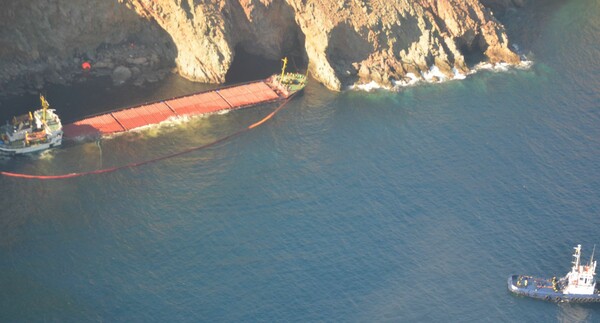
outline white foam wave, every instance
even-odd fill
[[[41,152],[40,151],[39,158],[41,160],[52,160],[54,157],[54,150],[50,149],[49,150],[45,150]]]
[[[499,71],[504,72],[508,70],[511,65],[503,62],[494,64],[486,62],[482,63],[480,63],[475,66],[474,70],[482,70]]]
[[[519,64],[515,66],[515,68],[522,69],[528,69],[533,65],[533,61],[528,59],[524,58]]]
[[[461,73],[458,69],[454,68],[452,70],[454,75],[453,79],[457,80],[461,80],[466,78],[466,75]]]
[[[212,114],[217,114],[221,115],[230,112],[226,110],[222,112],[208,113],[196,115],[191,115],[173,116],[159,123],[146,125],[131,129],[126,131],[107,134],[100,136],[103,139],[107,140],[122,136],[128,134],[132,133],[139,134],[143,132],[146,133],[152,133],[152,131],[159,131],[166,128],[172,128],[189,122],[194,119],[206,118],[208,116]],[[88,141],[92,139],[99,139],[94,135],[91,136],[87,135],[83,135],[68,139],[77,142],[83,142]]]
[[[452,69],[453,76],[449,77],[442,72],[436,65],[432,65],[428,71],[422,73],[418,76],[413,73],[407,73],[404,78],[397,80],[392,80],[393,88],[388,87],[377,83],[374,81],[364,84],[356,84],[350,87],[350,89],[367,91],[371,91],[376,89],[397,90],[403,87],[413,86],[422,82],[431,83],[439,83],[454,80],[463,80],[469,75],[474,74],[481,70],[486,70],[496,72],[504,72],[508,71],[512,68],[521,69],[528,69],[533,65],[533,61],[529,60],[523,56],[521,62],[515,65],[504,63],[491,64],[486,62],[477,64],[474,68],[470,70],[465,74],[455,68]]]
[[[371,81],[371,82],[364,84],[356,84],[352,86],[351,85],[351,89],[356,89],[364,91],[369,92],[376,89],[390,89],[388,88],[383,86],[374,81]]]
[[[216,114],[220,115],[225,114],[229,112],[229,110],[223,110],[225,111],[220,111],[213,113],[207,113],[195,115],[172,116],[163,121],[159,123],[146,125],[131,129],[122,133],[133,132],[139,132],[151,130],[155,130],[163,128],[170,128],[187,123],[191,120],[195,119],[204,118],[212,114]]]
[[[425,80],[426,81],[430,83],[439,83],[445,81],[448,77],[443,73],[441,71],[436,65],[432,65],[429,71],[420,74],[422,75],[422,76]]]
[[[403,87],[415,85],[421,81],[421,78],[412,73],[408,72],[403,79],[399,80],[394,80],[393,83],[395,87]]]

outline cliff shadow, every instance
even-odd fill
[[[468,68],[472,68],[476,65],[487,60],[485,53],[488,47],[481,35],[476,35],[473,40],[469,44],[463,37],[455,39],[456,44],[459,51],[463,56],[466,64]]]
[[[266,58],[260,55],[250,53],[245,50],[243,46],[238,45],[235,49],[235,57],[226,75],[226,84],[231,84],[251,81],[259,79],[264,79],[272,75],[281,73],[282,63],[280,59],[276,59]],[[287,56],[288,60],[286,71],[291,72],[297,72],[304,73],[306,69],[306,64],[303,56],[292,53],[282,54],[282,58]]]
[[[296,22],[294,9],[284,1],[275,1],[269,4],[255,3],[251,12],[247,12],[238,1],[231,1],[231,13],[223,12],[224,17],[232,22],[235,33],[234,37],[235,41],[234,58],[225,78],[227,83],[234,83],[253,80],[267,77],[273,74],[280,73],[282,65],[281,59],[287,56],[288,62],[286,71],[303,73],[307,70],[308,61],[305,46],[305,36]]]
[[[361,62],[368,58],[373,50],[373,46],[348,23],[341,23],[332,29],[329,39],[329,43],[326,52],[326,56],[329,63],[338,75],[344,76],[343,83],[348,84],[354,84],[358,79],[357,71],[353,64]]]
[[[18,2],[11,6],[26,7],[13,10],[12,22],[16,24],[13,30],[24,30],[27,39],[6,38],[11,44],[10,52],[0,50],[0,122],[39,106],[39,94],[43,93],[60,114],[64,122],[77,119],[84,115],[106,111],[107,98],[116,99],[113,104],[131,105],[144,98],[136,93],[147,87],[154,89],[160,84],[159,80],[169,77],[174,66],[177,49],[170,35],[152,18],[141,17],[136,11],[117,0],[110,0],[105,2],[93,2],[77,1],[59,6],[46,3],[40,5],[40,11],[30,12],[25,9],[31,4]],[[119,86],[113,85],[112,74],[119,65],[127,68],[127,79]],[[36,59],[19,52],[31,46],[38,48],[40,56]],[[14,52],[20,55],[17,59],[7,55]],[[83,61],[90,64],[88,71],[83,68]],[[124,93],[117,99],[116,92]],[[41,28],[46,25],[54,28]],[[3,74],[6,70],[14,72]],[[20,45],[18,39],[24,42]]]
[[[235,52],[234,59],[226,75],[226,83],[228,84],[251,81],[258,79],[266,78],[274,74],[281,73],[282,63],[281,59],[287,56],[288,60],[286,71],[291,72],[305,73],[307,69],[308,61],[304,43],[305,38],[299,28],[292,33],[289,38],[283,42],[280,55],[274,55],[256,54],[261,51],[256,48],[248,48],[247,43],[239,43],[235,48]]]
[[[142,84],[155,81],[165,75],[151,72],[175,66],[176,48],[171,36],[156,23],[153,19],[142,17],[132,8],[117,0],[111,0],[103,2],[74,1],[59,5],[52,2],[35,4],[37,9],[32,11],[30,7],[35,5],[28,2],[12,2],[7,9],[10,14],[1,15],[11,18],[2,24],[12,23],[11,27],[15,32],[0,36],[0,43],[10,45],[0,51],[0,95],[13,94],[35,94],[42,91],[51,84],[71,84],[85,82],[96,77],[111,76],[116,67],[123,66],[129,69],[127,82]]]

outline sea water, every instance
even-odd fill
[[[137,168],[67,180],[47,181],[0,178],[0,321],[118,321],[122,322],[153,321],[384,321],[397,322],[600,321],[600,307],[592,305],[556,304],[513,296],[506,289],[506,278],[513,273],[561,277],[570,269],[572,247],[581,242],[586,261],[594,244],[600,244],[600,25],[598,0],[530,1],[526,7],[502,16],[511,38],[534,63],[529,69],[510,69],[504,72],[481,71],[462,80],[411,86],[398,91],[330,92],[314,81],[267,124],[212,148]],[[111,167],[162,156],[213,141],[259,120],[274,108],[268,105],[182,121],[100,140],[68,143],[63,147],[35,155],[0,160],[1,170],[38,174],[58,174]],[[87,114],[190,92],[206,87],[174,78],[142,88],[107,88],[99,82],[47,90],[51,101],[69,122]],[[3,101],[3,118],[10,117],[10,98]]]

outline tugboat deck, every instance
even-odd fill
[[[593,258],[594,251],[587,266],[581,263],[581,244],[575,248],[571,271],[565,276],[560,278],[554,277],[548,279],[522,275],[511,275],[508,279],[507,283],[509,291],[515,294],[548,301],[561,302],[586,303],[600,303],[600,292],[596,283],[595,274],[596,262]]]

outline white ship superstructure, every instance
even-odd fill
[[[21,154],[39,151],[54,147],[61,145],[62,141],[63,133],[61,120],[54,109],[49,109],[49,105],[43,96],[40,96],[41,106],[42,108],[24,115],[14,117],[4,125],[0,127],[0,152],[12,154]]]
[[[566,280],[566,285],[563,289],[563,294],[569,294],[590,295],[594,293],[594,289],[596,284],[595,277],[596,261],[592,259],[594,258],[593,252],[588,265],[581,265],[581,245],[579,245],[573,249],[575,249],[573,256],[573,265],[570,272],[563,278]]]

